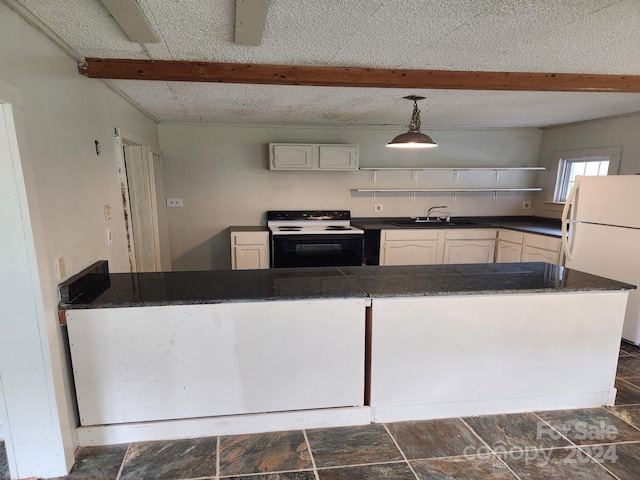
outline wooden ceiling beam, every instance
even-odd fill
[[[640,93],[640,75],[579,74],[563,73],[459,71],[366,68],[360,67],[338,67],[244,64],[124,59],[85,58],[79,65],[79,72],[89,78],[231,83],[252,84],[386,88],[487,90],[579,92],[601,92]]]

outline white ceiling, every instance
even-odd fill
[[[23,14],[32,15],[81,57],[125,58],[267,64],[454,70],[627,74],[640,75],[640,0],[271,0],[261,46],[241,46],[234,44],[235,0],[137,0],[159,43],[138,44],[130,41],[99,0],[2,0]],[[546,126],[640,112],[640,94],[427,90],[284,86],[121,80],[108,82],[161,122],[196,122],[256,125],[361,126],[394,125],[402,128],[410,119],[412,104],[401,97],[413,94],[427,97],[420,103],[424,132],[431,127]]]

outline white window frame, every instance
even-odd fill
[[[593,160],[594,161],[609,160],[609,166],[607,175],[617,175],[620,170],[622,151],[622,146],[617,146],[613,147],[604,147],[588,149],[565,150],[554,152],[554,158],[553,163],[557,169],[554,175],[550,175],[554,180],[552,185],[549,185],[549,192],[552,192],[552,197],[547,203],[563,204],[565,200],[561,200],[563,192],[563,188],[566,184],[567,169],[572,162]]]
[[[610,156],[605,156],[603,157],[587,157],[581,158],[561,159],[558,168],[558,180],[553,200],[559,203],[565,201],[567,196],[569,193],[574,182],[571,181],[571,172],[574,164],[599,163],[607,162],[607,171],[603,174],[601,172],[602,165],[598,168],[598,175],[608,175],[608,170],[610,166]]]

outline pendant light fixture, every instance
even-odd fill
[[[419,96],[408,96],[404,99],[412,100],[414,103],[414,108],[410,123],[408,126],[408,132],[397,136],[389,143],[385,146],[395,148],[405,148],[412,149],[437,147],[437,144],[427,135],[420,132],[421,123],[420,116],[420,111],[418,108],[417,101],[426,98]]]

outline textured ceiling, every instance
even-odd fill
[[[159,42],[141,45],[130,41],[98,0],[2,0],[10,6],[30,13],[82,57],[128,58],[268,64],[458,70],[626,74],[640,75],[640,1],[632,0],[272,0],[261,45],[256,47],[234,45],[235,7],[234,0],[137,0]],[[640,94],[600,93],[566,93],[275,86],[123,80],[109,83],[161,122],[197,122],[257,125],[374,125],[405,126],[411,114],[411,103],[401,98],[412,93],[427,97],[420,105],[424,127],[548,126],[640,111]]]

